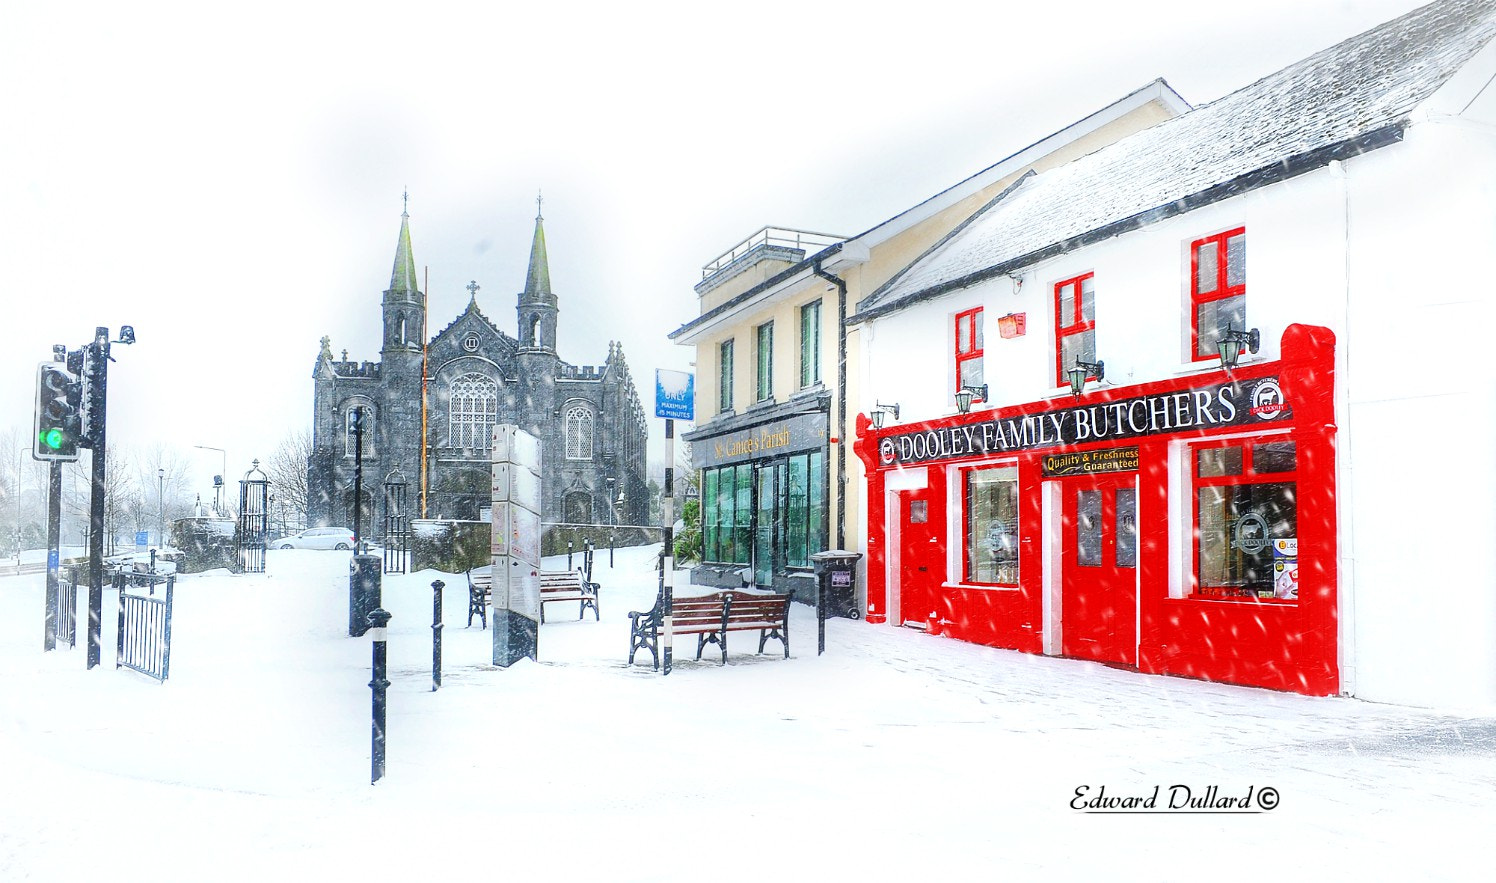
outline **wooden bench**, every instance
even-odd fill
[[[475,615],[481,618],[482,625],[485,630],[488,624],[486,611],[491,599],[492,576],[491,569],[480,572],[475,569],[466,572],[470,594],[467,627],[471,626],[472,619]]]
[[[677,596],[672,599],[672,635],[696,634],[698,638],[696,657],[698,661],[706,644],[715,643],[720,646],[723,665],[727,660],[727,634],[733,631],[759,631],[760,637],[758,653],[763,653],[767,641],[771,638],[781,640],[785,658],[789,658],[788,639],[789,610],[792,593],[764,593],[729,590],[702,596]],[[659,668],[658,641],[662,620],[661,599],[657,596],[654,606],[646,612],[629,611],[631,626],[629,664],[633,663],[636,651],[647,648],[654,658],[654,668]]]
[[[600,610],[598,601],[599,585],[587,580],[581,571],[540,571],[541,622],[544,623],[544,604],[553,601],[579,601],[579,619],[583,618],[586,610],[590,607],[594,611],[595,619],[600,620]],[[472,618],[479,617],[483,628],[487,628],[487,609],[491,602],[492,586],[491,569],[474,569],[467,572],[470,596],[467,626],[471,627]]]
[[[600,620],[600,611],[598,601],[599,584],[588,581],[581,570],[569,571],[540,571],[541,623],[545,622],[544,604],[557,601],[579,601],[579,619],[584,618],[585,611],[589,608],[593,610],[596,620]]]

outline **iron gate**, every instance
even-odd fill
[[[169,675],[172,615],[175,574],[162,574],[121,571],[115,576],[119,591],[119,603],[116,668],[127,667],[164,682]],[[149,587],[150,596],[129,593],[131,587]],[[164,583],[164,594],[159,597],[155,597],[155,587]]]
[[[398,464],[386,476],[384,482],[384,518],[382,542],[383,552],[383,572],[388,573],[408,573],[410,546],[410,517],[407,510],[407,482]]]
[[[55,603],[54,646],[65,643],[70,647],[76,647],[77,588],[80,566],[73,564],[60,567],[58,571],[54,590],[56,594]]]
[[[258,573],[265,571],[269,511],[268,502],[269,479],[259,468],[258,459],[252,461],[252,467],[240,482],[240,499],[237,559],[243,572]]]

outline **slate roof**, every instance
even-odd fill
[[[1028,176],[859,303],[848,323],[860,322],[1188,210],[1399,140],[1410,113],[1496,35],[1496,0],[1440,0],[1338,44],[1218,100],[1161,123],[1045,174]]]

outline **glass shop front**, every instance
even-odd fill
[[[758,587],[782,590],[813,588],[812,582],[791,577],[812,574],[811,554],[826,550],[829,501],[827,473],[827,415],[817,413],[784,417],[753,423],[738,421],[723,427],[705,427],[685,437],[692,446],[692,465],[701,471],[701,519],[703,538],[703,562],[691,572],[694,584],[736,588],[747,582]]]

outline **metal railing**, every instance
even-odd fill
[[[116,668],[127,667],[163,682],[168,678],[171,646],[172,605],[175,579],[175,574],[138,573],[123,571],[116,575],[116,584],[119,589],[119,606]],[[129,589],[136,586],[149,586],[150,596],[131,594]],[[156,585],[164,583],[164,594],[159,597],[154,596]]]
[[[846,237],[828,234],[765,226],[703,267],[702,278],[706,279],[756,249],[774,246],[811,252],[845,241]]]
[[[66,565],[59,569],[55,587],[56,597],[55,609],[56,613],[54,640],[56,645],[65,643],[71,648],[76,646],[77,587],[80,569],[78,565]]]

